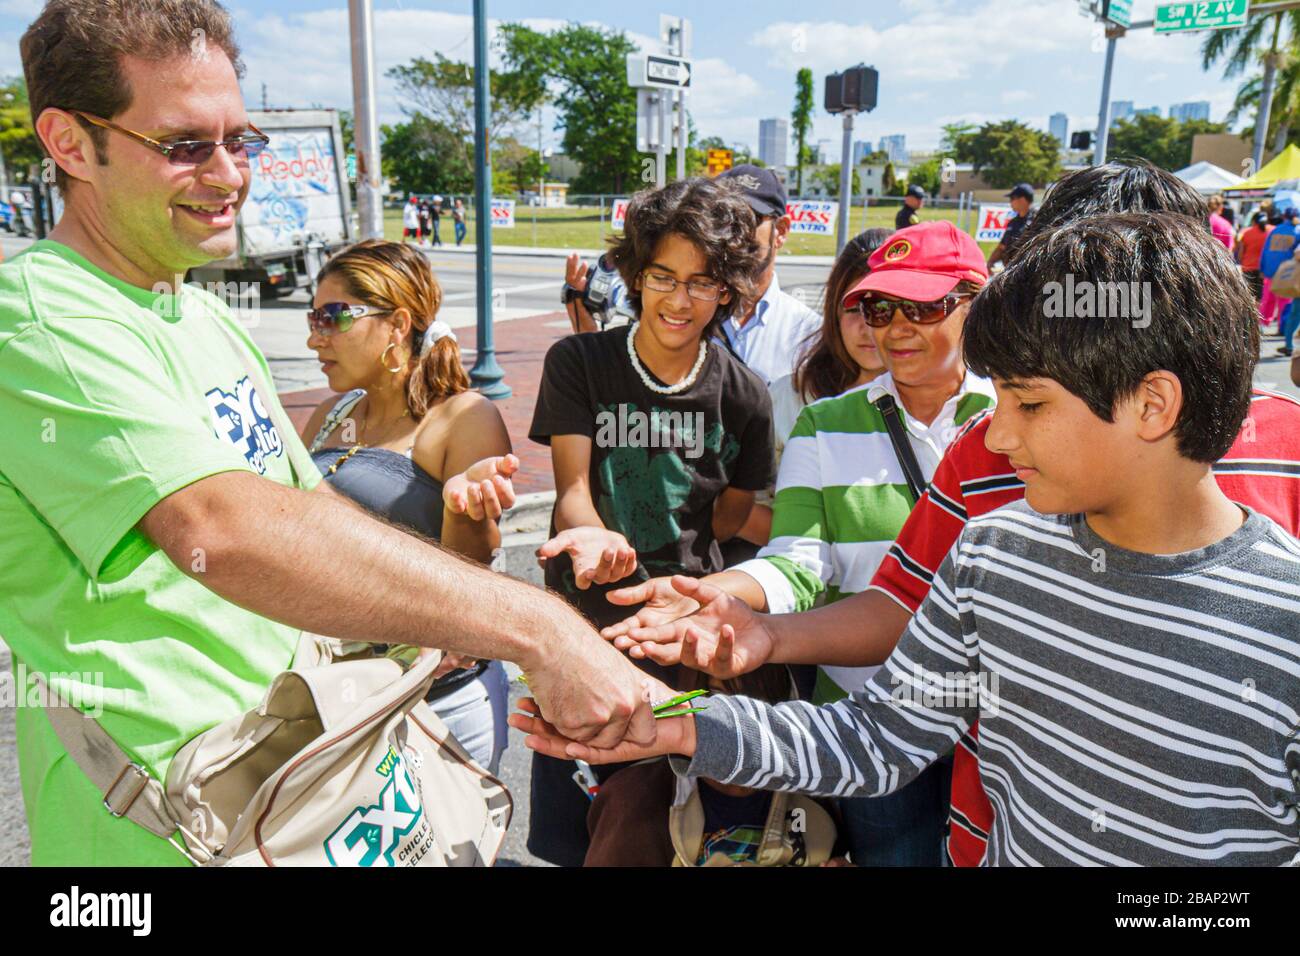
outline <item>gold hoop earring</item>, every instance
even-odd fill
[[[392,374],[398,374],[403,370],[405,363],[400,361],[396,368],[389,367],[386,363],[386,358],[389,351],[397,348],[396,343],[390,343],[380,356],[380,363],[383,368]]]

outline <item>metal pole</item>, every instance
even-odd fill
[[[495,357],[492,292],[492,235],[490,145],[488,140],[490,91],[489,83],[488,20],[485,0],[473,0],[474,29],[475,141],[475,207],[477,222],[476,248],[477,348],[476,362],[470,373],[471,384],[486,396],[497,401],[511,396],[512,390],[504,384],[504,374]]]
[[[851,213],[851,184],[852,180],[851,155],[851,147],[855,113],[847,110],[843,116],[843,133],[840,187],[839,220],[837,230],[836,251],[837,255],[842,251],[848,240],[849,217]]]
[[[658,188],[662,188],[666,183],[666,163],[667,145],[671,135],[667,130],[667,106],[668,94],[664,91],[660,91],[656,93],[658,121],[658,136],[656,146],[656,183]]]
[[[354,113],[354,135],[357,158],[357,198],[360,232],[362,239],[383,238],[383,225],[381,161],[374,84],[373,16],[371,0],[349,0]]]
[[[676,170],[676,179],[681,180],[686,178],[686,171],[685,156],[687,145],[686,89],[680,89],[676,95],[678,122]],[[678,18],[676,30],[673,34],[673,54],[680,57],[685,58],[686,53],[685,44],[685,32],[683,19]]]
[[[1094,164],[1098,165],[1106,163],[1108,141],[1110,89],[1117,41],[1117,36],[1108,36],[1099,113],[1099,121],[1094,156]]]

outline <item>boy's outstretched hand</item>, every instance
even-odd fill
[[[558,759],[578,759],[593,764],[600,764],[638,760],[669,754],[693,756],[695,748],[695,733],[694,716],[670,717],[657,721],[657,735],[653,744],[641,745],[626,740],[608,748],[596,748],[566,738],[541,716],[540,710],[533,698],[524,698],[516,703],[522,713],[514,713],[508,716],[509,725],[527,734],[524,743],[531,749]],[[658,688],[668,697],[675,693],[656,681]]]
[[[678,575],[670,579],[671,588],[682,600],[699,606],[694,613],[670,622],[645,626],[641,618],[648,616],[646,611],[601,631],[602,635],[634,659],[648,659],[664,666],[682,664],[725,681],[752,671],[771,660],[776,642],[767,626],[767,617],[754,611],[742,600],[712,585],[691,577]],[[640,588],[659,584],[667,579],[654,579]],[[667,598],[658,597],[659,603],[668,604]]]
[[[536,553],[543,567],[546,560],[567,552],[571,557],[576,586],[581,590],[588,590],[593,583],[601,585],[621,580],[635,572],[637,564],[637,554],[622,534],[601,527],[585,526],[562,531],[542,545]]]

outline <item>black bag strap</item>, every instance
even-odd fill
[[[903,472],[914,503],[918,502],[927,484],[910,442],[896,401],[891,394],[886,393],[872,403],[880,411],[890,438],[893,449]]]

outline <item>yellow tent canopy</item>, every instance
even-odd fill
[[[1269,190],[1281,182],[1300,179],[1300,149],[1294,144],[1288,144],[1285,150],[1263,166],[1252,176],[1240,183],[1222,190],[1224,194],[1251,191]]]

